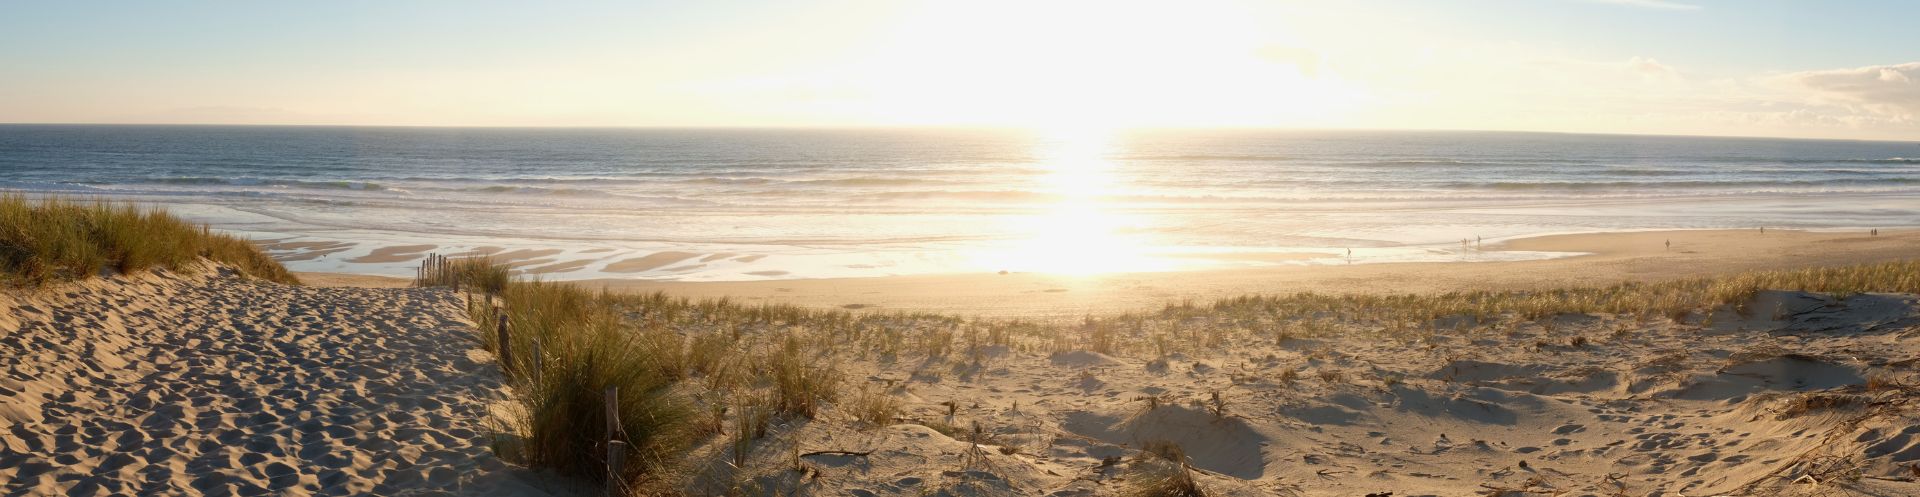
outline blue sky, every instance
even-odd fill
[[[0,122],[75,122],[577,126],[847,126],[936,125],[1041,127],[1194,126],[1469,129],[1920,139],[1920,28],[1920,2],[1614,0],[1057,2],[841,1],[579,2],[12,2],[0,7]]]

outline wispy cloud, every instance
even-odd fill
[[[1637,56],[1633,56],[1626,64],[1628,69],[1644,78],[1651,79],[1678,78],[1679,74],[1674,68],[1660,62],[1656,59]]]
[[[1844,69],[1810,71],[1786,74],[1782,79],[1813,91],[1824,100],[1853,105],[1866,111],[1910,121],[1920,117],[1920,62],[1873,66]]]
[[[1600,3],[1666,10],[1698,10],[1704,8],[1700,5],[1660,0],[1585,0],[1594,3]]]

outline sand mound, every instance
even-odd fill
[[[1680,398],[1694,400],[1715,400],[1734,399],[1745,395],[1767,391],[1797,391],[1822,390],[1865,383],[1865,379],[1858,367],[1796,354],[1778,356],[1742,361],[1713,372],[1694,375],[1691,380],[1679,383],[1676,388],[1654,392],[1655,396]]]
[[[1067,413],[1062,427],[1069,432],[1136,449],[1156,441],[1171,442],[1183,448],[1195,467],[1242,479],[1257,479],[1263,476],[1266,464],[1262,447],[1268,438],[1255,431],[1242,419],[1231,417],[1221,418],[1196,407],[1165,405],[1135,413],[1103,414],[1088,412]]]
[[[1077,350],[1053,354],[1050,359],[1053,364],[1060,366],[1083,368],[1120,364],[1122,362],[1110,356],[1096,352]]]
[[[292,287],[254,282],[217,274],[183,275],[162,272],[132,278],[112,277],[28,295],[0,295],[0,306],[18,319],[0,334],[0,357],[8,357],[0,389],[0,492],[8,495],[399,494],[425,491],[525,495],[542,494],[489,452],[490,434],[481,424],[492,402],[502,400],[502,382],[484,354],[469,356],[470,330],[456,296],[448,292],[412,289],[351,289]]]
[[[1712,314],[1710,330],[1726,332],[1751,330],[1814,333],[1855,331],[1885,327],[1906,327],[1920,324],[1920,297],[1900,294],[1863,294],[1840,298],[1824,294],[1783,291],[1763,291],[1757,293],[1753,300],[1740,308],[1723,308]]]

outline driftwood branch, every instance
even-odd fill
[[[820,451],[813,451],[800,454],[800,457],[804,457],[824,455],[839,455],[861,457],[866,457],[871,455],[874,451],[872,450],[861,452],[838,450],[824,450]]]

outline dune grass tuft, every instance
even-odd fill
[[[658,471],[676,463],[679,452],[692,443],[700,430],[697,407],[674,389],[676,378],[660,366],[661,343],[624,329],[621,315],[594,293],[573,285],[533,281],[508,284],[499,292],[509,329],[509,343],[500,344],[495,333],[480,333],[487,348],[498,352],[502,346],[510,347],[513,364],[503,365],[516,385],[517,399],[525,414],[519,418],[517,455],[528,465],[597,481],[606,481],[605,389],[617,387],[618,408],[615,438],[629,445],[625,474],[613,475],[613,483],[623,487],[641,484]],[[473,311],[483,330],[493,330],[499,316],[490,307],[476,306]],[[534,343],[539,343],[539,358],[533,356]]]
[[[506,288],[511,279],[511,268],[487,256],[452,258],[433,256],[428,259],[433,262],[425,265],[413,285],[417,287],[444,287],[449,286],[479,290],[489,294],[498,294]]]
[[[1179,445],[1166,441],[1148,441],[1128,468],[1128,476],[1118,494],[1127,497],[1204,497],[1209,494],[1194,477],[1192,469],[1186,463],[1187,457]]]
[[[298,280],[281,265],[243,239],[213,232],[204,226],[191,224],[158,209],[139,207],[129,203],[83,202],[54,198],[32,200],[20,195],[0,195],[0,283],[29,286],[91,278],[108,269],[124,274],[155,268],[180,270],[203,258],[227,265],[251,277],[288,284],[298,284]]]

